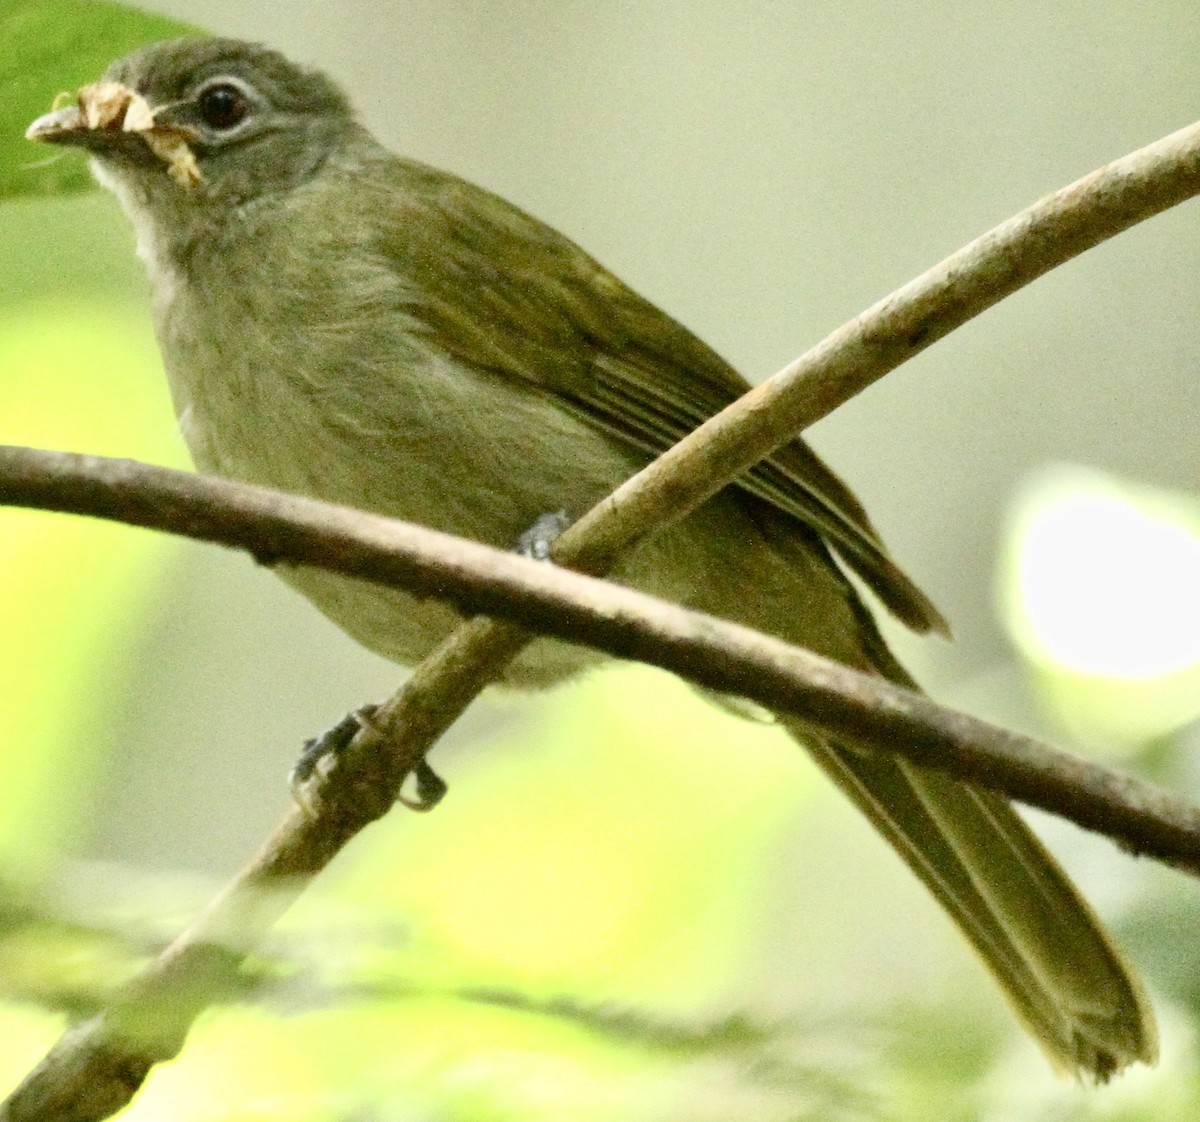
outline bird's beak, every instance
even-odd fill
[[[128,146],[137,134],[135,121],[128,112],[136,98],[143,107],[146,103],[134,91],[116,83],[98,83],[79,89],[75,103],[58,108],[36,119],[26,130],[26,137],[31,140],[81,147],[100,153]],[[149,124],[153,122],[148,110],[142,115]]]
[[[180,186],[191,188],[201,183],[202,178],[191,147],[196,135],[191,129],[156,119],[156,112],[136,90],[115,82],[101,82],[80,88],[76,104],[62,107],[36,119],[25,131],[29,140],[82,147],[97,154],[128,152],[133,144],[140,153],[147,150],[165,165],[169,175]]]
[[[51,143],[89,146],[94,144],[101,130],[89,128],[85,122],[83,114],[76,104],[55,110],[36,119],[30,124],[25,133],[26,139]]]

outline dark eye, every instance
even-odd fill
[[[198,104],[200,115],[205,124],[214,129],[221,130],[231,129],[243,121],[250,112],[251,104],[240,88],[230,83],[225,82],[213,84],[199,93]]]

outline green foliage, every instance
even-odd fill
[[[143,43],[176,36],[194,31],[185,24],[119,4],[92,0],[0,0],[0,88],[5,91],[0,103],[0,198],[61,194],[86,189],[92,182],[82,158],[37,148],[23,138],[31,120],[50,110],[54,97],[97,79],[110,61]]]
[[[106,696],[119,678],[132,624],[153,602],[145,593],[173,547],[167,540],[133,533],[117,525],[27,511],[5,510],[0,527],[0,634],[10,637],[0,658],[0,709],[10,736],[23,750],[0,753],[0,860],[26,865],[71,839],[78,822],[74,799],[85,795],[92,772],[93,724],[100,714],[89,699]],[[171,435],[169,410],[145,321],[128,307],[82,306],[72,318],[73,330],[62,330],[62,315],[49,305],[29,304],[0,310],[0,441],[175,461],[182,459]]]

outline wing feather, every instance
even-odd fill
[[[634,292],[570,240],[496,196],[448,174],[411,161],[397,160],[410,187],[403,195],[404,219],[378,224],[388,242],[381,250],[419,273],[421,297],[407,312],[426,329],[429,340],[460,360],[531,383],[552,394],[573,414],[653,458],[749,390],[749,384],[723,359],[680,324]],[[918,632],[949,629],[935,606],[891,559],[861,505],[842,482],[798,436],[734,483],[820,533],[843,560],[900,620]]]

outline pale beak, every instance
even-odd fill
[[[90,130],[86,128],[82,114],[78,106],[72,105],[48,113],[38,118],[30,124],[25,133],[26,139],[56,143],[82,143],[81,134]]]
[[[117,149],[132,150],[139,145],[136,133],[126,132],[111,127],[89,126],[78,105],[69,105],[39,117],[28,126],[25,135],[27,139],[54,144],[79,147],[99,153],[112,152]]]

